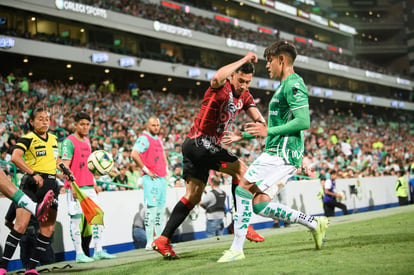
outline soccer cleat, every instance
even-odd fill
[[[0,268],[0,275],[3,275],[7,273],[7,270],[3,268]]]
[[[163,255],[164,259],[169,260],[180,259],[180,257],[174,252],[172,248],[170,239],[164,236],[160,236],[159,238],[155,239],[152,243],[152,248],[156,251]]]
[[[112,259],[116,258],[116,255],[113,255],[108,253],[104,250],[100,250],[102,251],[95,251],[94,256],[93,254],[93,259],[95,260],[108,259]]]
[[[37,219],[41,222],[43,222],[47,220],[48,214],[50,207],[51,206],[54,199],[54,192],[51,190],[49,190],[45,195],[43,200],[41,203],[37,205],[36,214]]]
[[[84,253],[80,253],[76,255],[76,262],[79,263],[86,263],[93,262],[94,260],[94,259],[87,256]]]
[[[262,242],[266,240],[256,232],[250,224],[248,227],[247,235],[246,233],[246,238],[251,241],[258,242]]]
[[[36,275],[40,274],[35,270],[37,269],[32,269],[30,270],[26,270],[24,274]]]
[[[326,230],[328,226],[329,220],[325,217],[318,217],[314,219],[318,220],[317,221],[317,225],[316,229],[311,231],[315,242],[315,248],[318,250],[322,249],[324,245],[325,241],[326,234]]]
[[[229,250],[227,250],[223,252],[223,256],[216,262],[231,262],[239,260],[245,259],[245,256],[243,251]]]

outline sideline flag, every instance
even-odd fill
[[[73,183],[71,184],[73,192],[77,195],[77,199],[79,200],[82,210],[87,221],[91,225],[96,224],[103,225],[104,223],[103,219],[104,213],[102,209],[91,199],[80,189],[74,180],[70,173],[69,169],[62,163],[59,165],[65,175],[68,176],[70,181]]]

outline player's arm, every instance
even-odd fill
[[[251,62],[255,62],[255,64],[258,60],[257,55],[252,52],[248,52],[244,57],[234,62],[224,66],[219,69],[214,75],[210,82],[210,86],[215,89],[222,87],[225,83],[226,79],[233,73],[241,66],[246,63]]]
[[[332,185],[331,181],[332,180],[328,179],[325,181],[324,192],[325,194],[331,196],[339,198],[341,197],[340,194],[336,193],[330,191],[330,189]]]
[[[249,116],[256,124],[259,123],[266,127],[266,122],[264,118],[257,108],[258,107],[250,107],[246,112]],[[242,139],[245,140],[250,140],[256,138],[256,135],[254,135],[248,132],[249,131],[244,131],[242,134]]]
[[[149,147],[149,143],[148,139],[144,136],[140,136],[136,142],[131,152],[130,156],[141,170],[146,174],[152,178],[156,177],[157,176],[153,173],[146,167],[139,154],[145,152]]]
[[[61,168],[60,167],[60,163],[63,163],[68,169],[70,171],[73,178],[74,180],[75,178],[72,171],[70,169],[70,165],[73,155],[74,150],[74,146],[73,142],[69,139],[65,139],[62,144],[61,152],[61,156],[57,158],[57,169],[58,169],[63,172]],[[67,177],[66,178],[69,182],[69,178]]]
[[[306,88],[302,82],[291,83],[291,88],[285,94],[286,99],[288,103],[293,119],[289,120],[286,124],[272,127],[267,129],[267,135],[269,136],[284,135],[289,134],[296,133],[302,130],[308,129],[310,126],[310,117],[309,112],[308,93]]]
[[[28,166],[23,158],[23,156],[28,148],[29,148],[32,141],[32,139],[26,138],[20,138],[17,143],[12,153],[11,160],[12,163],[16,165],[20,170],[29,175],[31,175],[36,184],[40,187],[44,186],[43,185],[43,178],[35,172],[32,168]]]
[[[271,127],[267,129],[267,135],[270,136],[282,135],[294,133],[299,132],[299,131],[309,129],[310,125],[309,106],[304,106],[297,109],[292,110],[293,119],[287,122],[286,124],[278,126]]]

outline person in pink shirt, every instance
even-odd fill
[[[91,119],[87,113],[83,112],[78,112],[74,118],[74,124],[75,132],[67,137],[62,144],[62,159],[65,165],[70,168],[76,180],[77,184],[83,192],[87,195],[99,206],[98,197],[99,187],[97,186],[93,175],[89,170],[87,166],[87,160],[92,151],[90,141],[88,137]],[[70,218],[70,233],[75,247],[76,255],[76,262],[81,263],[91,262],[95,260],[115,258],[117,256],[107,253],[102,247],[103,225],[93,225],[91,229],[84,219],[83,222],[92,232],[92,237],[94,241],[95,249],[93,259],[84,253],[84,249],[88,255],[89,249],[90,237],[84,238],[84,245],[82,242],[80,227],[83,217],[83,213],[75,193],[72,192],[70,182],[65,179],[65,187],[67,194],[68,210]]]
[[[167,182],[167,160],[161,138],[159,135],[160,129],[160,122],[158,118],[153,116],[148,119],[146,126],[146,129],[137,140],[131,152],[131,157],[143,172],[143,177],[144,203],[147,208],[145,217],[146,239],[147,239],[146,250],[152,251],[151,243],[154,241],[154,231],[157,239],[160,235],[164,225],[164,215],[166,202]]]

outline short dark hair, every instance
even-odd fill
[[[79,122],[81,119],[85,119],[89,121],[91,121],[91,117],[89,116],[90,115],[84,112],[80,112],[75,115],[74,120],[75,122]]]
[[[284,40],[280,40],[273,43],[268,47],[265,50],[264,54],[264,58],[268,61],[271,56],[277,56],[281,54],[281,53],[285,53],[289,55],[292,59],[292,64],[295,59],[296,59],[297,53],[297,52],[296,48],[294,44],[288,41]]]
[[[238,73],[236,72],[241,72],[245,74],[254,74],[255,72],[255,68],[253,63],[249,62],[248,62],[246,63],[245,63],[241,66],[238,68],[237,68],[235,72]]]

